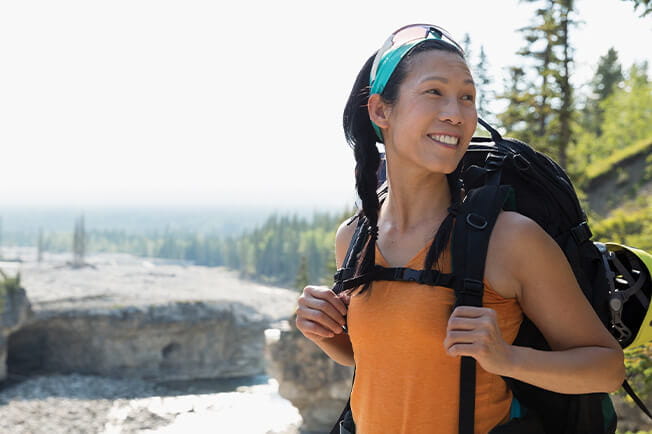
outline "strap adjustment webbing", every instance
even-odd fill
[[[476,306],[481,306],[484,289],[483,282],[475,279],[470,278],[466,278],[463,280],[463,284],[462,288],[458,291],[460,299],[459,305]]]
[[[591,239],[593,235],[586,221],[583,221],[578,225],[572,228],[571,229],[571,233],[573,237],[579,245]]]

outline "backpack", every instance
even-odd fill
[[[355,276],[355,266],[370,229],[362,213],[356,215],[357,225],[342,267],[335,273],[335,293],[377,280],[416,281],[423,284],[454,288],[457,305],[482,306],[484,266],[491,232],[498,215],[502,209],[516,211],[534,220],[554,239],[563,251],[584,294],[603,323],[619,341],[623,348],[652,340],[652,312],[650,304],[652,256],[645,252],[622,245],[593,243],[591,231],[570,179],[561,167],[550,158],[518,140],[503,137],[484,120],[478,122],[488,130],[492,138],[474,138],[460,165],[460,172],[466,194],[464,201],[453,212],[455,219],[451,243],[453,273],[446,274],[431,270],[419,270],[376,266],[367,274]],[[605,393],[569,395],[552,392],[509,378],[504,378],[513,393],[512,417],[509,422],[491,430],[492,434],[530,433],[553,434],[582,434],[615,433],[616,415],[609,395]],[[472,434],[474,426],[475,376],[475,359],[462,356],[461,365],[459,427],[460,434]],[[544,350],[550,350],[543,336],[529,319],[525,317],[513,344]],[[330,434],[356,432],[348,404]],[[625,381],[624,388],[652,419],[651,415]]]

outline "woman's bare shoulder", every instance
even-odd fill
[[[485,273],[485,277],[495,290],[504,297],[509,298],[517,297],[521,286],[519,269],[527,265],[529,257],[549,241],[554,241],[546,239],[547,235],[543,229],[533,220],[517,212],[503,211],[499,215],[494,227],[490,240]]]
[[[532,219],[520,213],[511,211],[501,211],[495,224],[493,235],[499,241],[506,244],[521,243],[518,245],[540,242],[542,237],[545,238],[547,235],[543,229]],[[518,246],[512,246],[518,249]]]

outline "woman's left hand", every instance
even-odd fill
[[[497,323],[496,312],[489,308],[465,306],[459,306],[453,312],[448,322],[446,337],[444,341],[444,346],[448,354],[452,356],[469,356],[474,358],[484,370],[497,375],[504,375],[509,370],[512,354],[512,347],[503,338]]]

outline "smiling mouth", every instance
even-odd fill
[[[449,146],[457,146],[459,142],[459,137],[452,136],[440,134],[434,134],[436,135],[429,134],[428,137],[432,140],[439,143]]]

